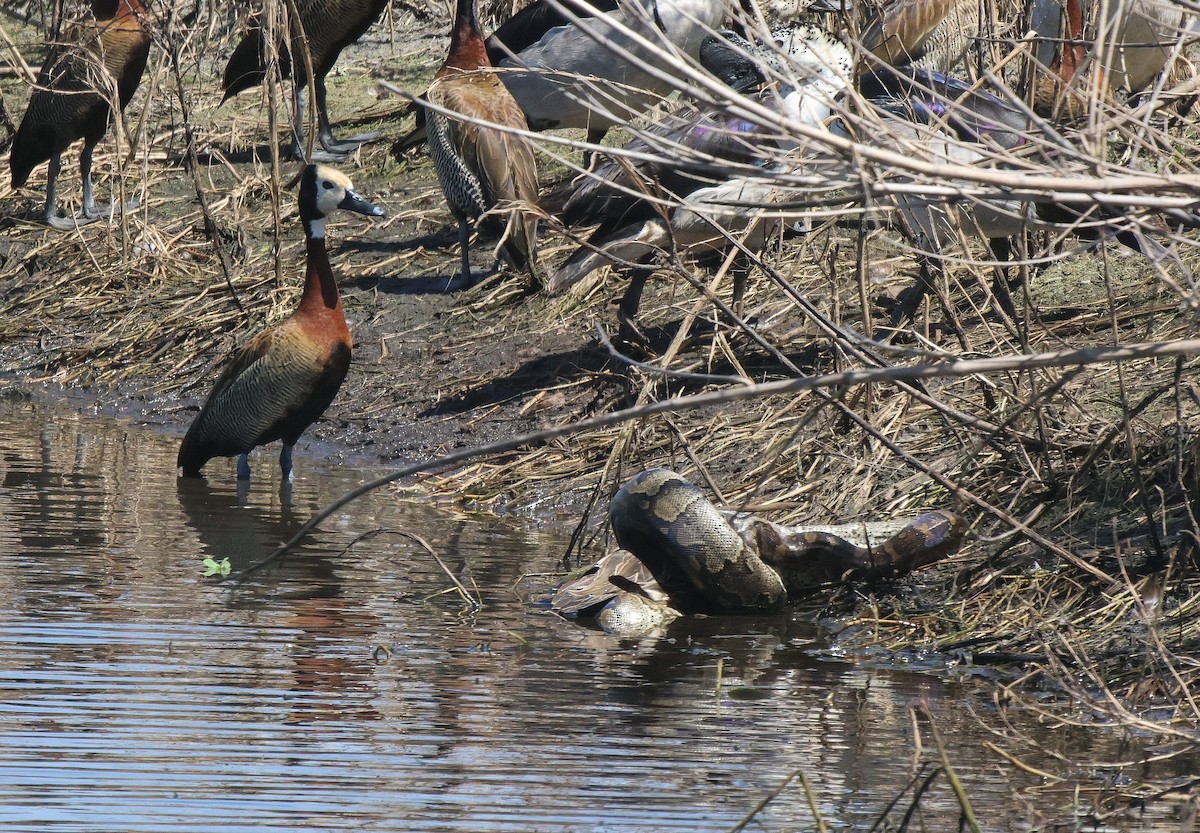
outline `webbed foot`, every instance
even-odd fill
[[[89,221],[102,220],[110,220],[123,213],[137,210],[141,205],[140,199],[134,198],[123,205],[111,204],[90,205],[85,204],[80,214]]]
[[[331,135],[319,137],[321,146],[329,153],[340,154],[347,154],[353,151],[363,144],[376,140],[382,135],[381,131],[372,131],[341,140],[337,139]]]
[[[84,211],[72,216],[47,215],[45,218],[47,225],[57,230],[64,231],[72,231],[97,221],[101,217],[87,217]]]

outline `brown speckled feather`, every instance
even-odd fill
[[[151,40],[140,20],[141,6],[136,1],[122,0],[116,13],[103,18],[96,2],[98,18],[77,23],[65,35],[61,46],[52,49],[39,74],[38,82],[18,131],[10,160],[14,188],[23,185],[34,167],[64,150],[77,139],[84,138],[93,143],[102,137],[109,124],[111,112],[108,96],[95,90],[108,91],[106,74],[116,81],[119,102],[122,110],[134,95],[146,67]]]
[[[455,214],[474,221],[499,203],[514,202],[536,205],[538,198],[536,162],[531,144],[525,137],[436,114],[432,119],[437,145],[434,160],[448,203]],[[429,102],[453,111],[468,114],[474,118],[525,130],[525,116],[495,74],[486,71],[466,72],[453,71],[435,79],[428,93]],[[525,269],[534,258],[536,215],[527,211],[513,225],[509,248],[514,268]]]
[[[983,26],[984,12],[981,0],[887,0],[864,30],[861,39],[864,46],[882,61],[895,66],[911,61],[919,62],[923,67],[945,72],[952,69],[961,62],[973,39],[978,36]]]

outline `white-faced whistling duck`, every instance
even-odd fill
[[[95,205],[91,174],[93,150],[109,127],[114,97],[123,111],[136,91],[147,63],[151,39],[143,23],[144,10],[139,0],[91,0],[93,20],[79,21],[65,34],[62,46],[53,46],[42,68],[16,137],[10,159],[13,188],[23,186],[33,168],[44,161],[50,160],[46,189],[45,222],[58,229],[72,229],[107,215],[111,210]],[[81,212],[74,218],[59,218],[56,203],[56,181],[61,169],[61,155],[75,140],[84,139],[80,162],[83,192]]]
[[[292,477],[292,448],[302,433],[325,412],[346,377],[351,357],[352,340],[343,312],[339,291],[327,256],[324,219],[338,207],[370,216],[383,216],[383,210],[357,196],[347,176],[329,167],[308,165],[302,174],[298,207],[307,242],[307,265],[303,293],[294,314],[276,327],[262,332],[234,352],[198,416],[191,424],[180,449],[177,462],[185,477],[199,476],[201,468],[213,457],[239,455],[237,479],[246,480],[250,475],[248,453],[254,448],[282,438],[283,444],[279,459],[284,482]]]
[[[344,48],[358,40],[381,16],[388,0],[297,0],[297,8],[308,42],[314,77],[314,94],[318,120],[318,138],[325,153],[314,154],[314,161],[330,161],[379,136],[376,131],[340,141],[333,136],[327,106],[326,77]],[[244,90],[259,85],[266,76],[265,43],[261,27],[256,24],[236,47],[225,68],[223,77],[224,101]],[[293,79],[296,113],[294,141],[291,151],[295,158],[301,158],[305,121],[303,92],[307,84],[306,70],[298,39],[281,39],[278,48],[281,73]]]
[[[610,127],[624,124],[675,90],[670,83],[621,57],[611,47],[622,47],[650,65],[669,73],[682,56],[697,58],[701,42],[722,21],[726,8],[724,0],[645,0],[619,4],[617,0],[535,0],[498,27],[485,43],[492,66],[508,70],[499,75],[526,117],[531,131],[563,128],[586,128],[589,142],[598,143]],[[425,134],[420,113],[414,130],[396,142],[392,149],[398,154],[419,144]],[[628,27],[659,47],[649,49],[616,29],[614,23]],[[582,21],[581,26],[565,14],[564,10]],[[591,29],[597,37],[590,36],[583,27]]]
[[[533,147],[527,138],[504,130],[487,127],[431,110],[427,115],[429,147],[441,188],[459,225],[463,279],[469,284],[471,277],[468,246],[472,224],[503,202],[519,203],[508,215],[507,224],[499,216],[490,215],[484,220],[489,231],[502,235],[500,254],[516,271],[528,271],[535,285],[541,285],[536,260],[537,214],[518,205],[535,206],[538,199],[537,173]],[[525,117],[490,65],[476,17],[474,0],[458,0],[448,57],[436,75],[426,95],[427,102],[464,117],[526,130]]]

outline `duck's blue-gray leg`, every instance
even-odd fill
[[[345,160],[346,154],[333,149],[325,150],[313,149],[310,159],[305,156],[307,129],[305,114],[309,104],[309,94],[307,88],[301,88],[297,84],[294,88],[294,96],[296,116],[293,126],[293,133],[292,142],[289,152],[293,159],[310,163],[319,162],[337,162]],[[319,136],[323,147],[326,140]],[[322,112],[318,107],[318,118]]]
[[[318,75],[315,79],[314,99],[318,118],[318,137],[322,146],[327,153],[338,155],[345,155],[352,151],[365,142],[372,141],[380,136],[379,130],[358,135],[346,140],[338,140],[333,134],[328,114],[327,101],[327,91],[324,77]]]
[[[293,466],[292,459],[294,446],[284,443],[279,456],[279,461],[283,480],[290,483],[293,479]]]
[[[82,150],[80,160],[80,171],[83,191],[81,212],[71,222],[77,225],[82,225],[101,219],[105,219],[117,214],[136,209],[140,205],[140,201],[137,197],[122,205],[107,204],[97,205],[94,198],[94,186],[92,176],[93,156],[95,144],[85,144]]]
[[[993,295],[1000,309],[1014,322],[1018,320],[1017,312],[1012,297],[1008,271],[1013,249],[1011,237],[1000,237],[989,240],[989,248],[997,265],[993,269]]]
[[[294,121],[292,127],[292,141],[288,151],[294,160],[305,161],[304,155],[305,115],[306,94],[304,89],[294,82],[293,87]]]
[[[461,251],[462,267],[461,279],[465,287],[471,286],[472,282],[472,274],[470,264],[469,249],[469,245],[471,234],[471,229],[465,218],[459,220],[459,239]]]
[[[82,197],[82,217],[91,218],[98,216],[94,198],[93,182],[91,176],[94,146],[85,142],[80,158],[80,172],[83,192]]]
[[[237,479],[240,481],[248,481],[251,476],[250,466],[248,460],[248,453],[239,454],[237,466]]]
[[[61,170],[61,154],[53,154],[50,159],[46,187],[46,199],[44,211],[44,216],[46,223],[53,226],[58,219],[56,199],[56,183]]]
[[[57,156],[52,158],[48,175],[47,188],[46,223],[55,229],[69,231],[92,222],[100,216],[95,207],[91,177],[92,155],[92,146],[85,146],[80,156],[80,169],[83,188],[83,205],[77,215],[69,217],[58,217],[56,201],[56,181],[61,170],[61,159]]]

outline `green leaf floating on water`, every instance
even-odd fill
[[[225,577],[229,575],[231,571],[231,565],[228,557],[222,558],[219,563],[210,557],[206,557],[203,562],[205,569],[204,576],[207,577],[218,575]]]

